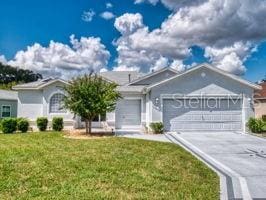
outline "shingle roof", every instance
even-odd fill
[[[164,67],[164,68],[157,70],[154,71],[143,75],[133,81],[132,81],[129,83],[127,84],[130,85],[143,80],[158,74],[162,72],[167,71],[167,70],[172,71],[172,72],[177,74],[179,73],[181,73],[176,70],[170,67]]]
[[[23,84],[19,84],[13,87],[14,90],[19,89],[37,89],[43,86],[53,82],[56,81],[60,81],[67,82],[63,80],[62,79],[50,77],[50,78],[43,79],[33,82]]]
[[[43,79],[36,81],[27,83],[21,84],[16,85],[15,87],[28,87],[26,88],[31,87],[38,87],[52,80],[54,80],[54,78],[45,78],[47,79]]]
[[[105,78],[118,84],[119,85],[124,85],[128,83],[129,83],[129,74],[130,76],[130,80],[132,81],[142,76],[142,74],[136,71],[106,71],[108,72],[104,72],[100,73],[101,76]]]
[[[127,93],[125,92],[135,93],[133,92],[139,93],[143,92],[146,87],[145,86],[141,86],[137,85],[139,86],[120,86],[116,89],[120,92]]]
[[[4,90],[0,90],[0,99],[7,100],[17,100],[18,96],[18,93],[15,91]]]

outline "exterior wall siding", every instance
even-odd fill
[[[256,100],[255,103],[255,116],[256,118],[260,118],[264,115],[266,115],[266,99],[262,99],[264,100]]]
[[[18,91],[18,117],[23,117],[27,118],[31,121],[37,120],[36,119],[37,117],[42,116],[43,116],[43,98],[42,91],[26,90],[22,90]]]

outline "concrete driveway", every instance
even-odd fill
[[[120,130],[116,130],[115,132],[116,136],[129,138],[140,139],[153,141],[166,142],[170,142],[166,135],[162,134],[154,135],[156,134],[146,134],[136,131],[128,131]]]
[[[222,177],[222,197],[225,199],[266,199],[266,139],[256,137],[250,135],[231,132],[183,132],[179,133],[166,134],[171,141],[180,145],[187,149],[203,160],[218,172]]]

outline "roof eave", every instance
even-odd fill
[[[12,89],[17,91],[18,90],[38,90],[38,88],[34,87],[18,87],[14,86],[13,88],[12,86]]]
[[[69,85],[70,83],[61,79],[58,79],[54,80],[50,82],[46,83],[36,87],[32,87],[18,86],[20,85],[14,86],[11,88],[14,90],[38,90],[42,89],[47,86],[53,83],[58,82],[59,82]]]

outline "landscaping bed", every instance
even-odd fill
[[[48,133],[2,134],[0,134],[0,199],[118,199],[219,199],[219,177],[203,163],[187,152],[180,147],[170,143],[164,143],[113,137],[104,138],[97,140],[72,140],[64,138],[62,133],[52,132]]]
[[[108,131],[98,128],[100,129],[93,129],[91,134],[87,134],[85,129],[76,129],[65,131],[64,132],[64,136],[65,138],[76,139],[93,139],[102,138],[111,137],[115,135],[116,134],[112,131]]]

